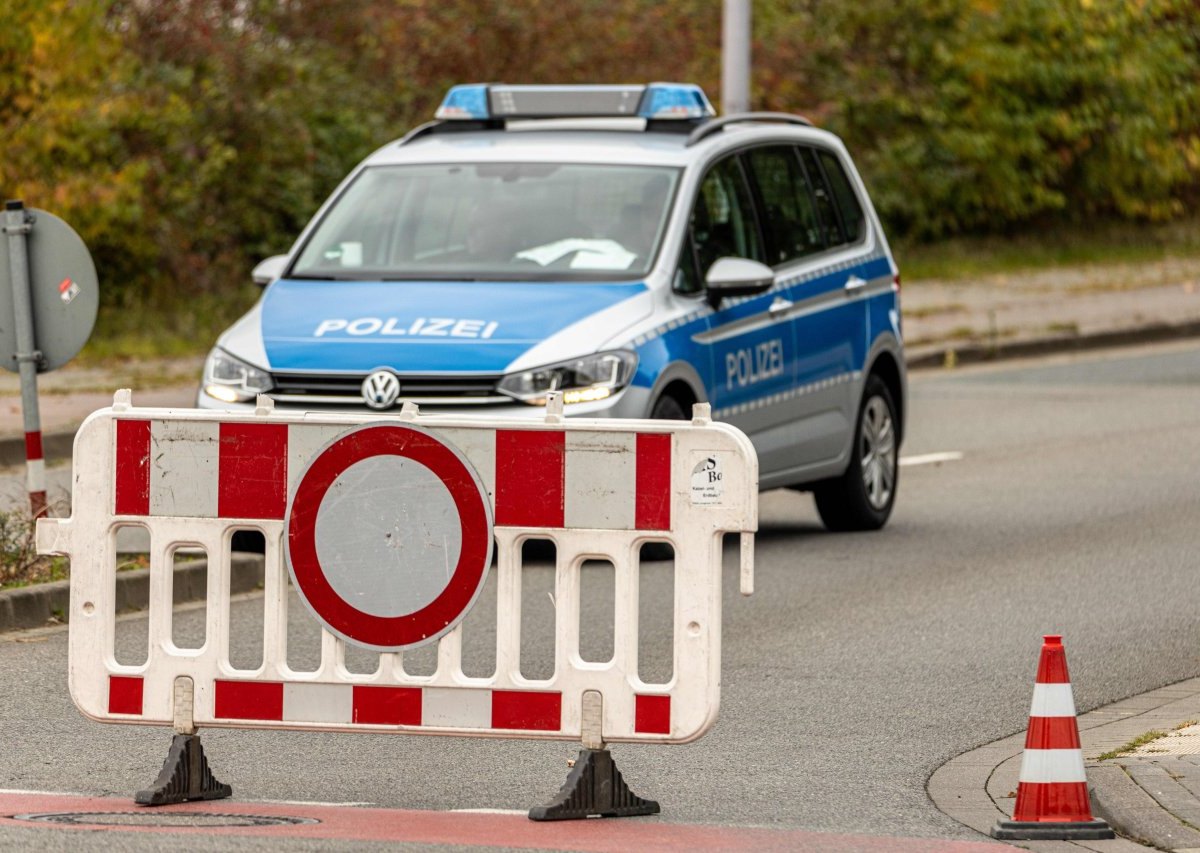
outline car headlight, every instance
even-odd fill
[[[213,349],[206,360],[203,378],[203,388],[205,393],[216,399],[228,403],[252,401],[257,394],[265,393],[273,388],[270,374],[237,359],[220,349]]]
[[[549,391],[563,391],[563,402],[569,404],[602,400],[622,389],[631,381],[637,366],[637,356],[632,352],[622,350],[596,354],[505,376],[496,387],[499,392],[531,405],[544,405]]]

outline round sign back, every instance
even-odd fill
[[[96,271],[88,249],[76,232],[60,218],[41,210],[27,209],[34,218],[26,240],[35,340],[42,359],[38,366],[39,373],[56,369],[77,355],[89,338],[95,323],[99,302],[99,291]],[[0,238],[0,366],[14,372],[19,368],[15,358],[17,350],[8,239]]]
[[[285,555],[292,578],[308,608],[328,630],[354,644],[381,651],[397,651],[429,643],[447,633],[464,618],[480,592],[492,559],[492,515],[487,493],[475,470],[456,449],[413,425],[367,424],[338,435],[315,455],[301,477],[285,517]]]

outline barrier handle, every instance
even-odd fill
[[[740,536],[740,591],[743,596],[753,595],[754,590],[754,571],[753,550],[754,534],[743,532]]]

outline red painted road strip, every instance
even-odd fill
[[[220,423],[219,438],[218,516],[225,518],[268,519],[280,520],[284,518],[287,500],[288,425],[284,424]]]
[[[564,526],[565,506],[565,431],[531,431],[497,430],[495,435],[496,477],[496,525],[505,526],[560,528]]]
[[[149,420],[131,420],[121,419],[116,422],[115,471],[115,515],[149,515],[150,470],[149,465],[151,434],[151,425]]]
[[[636,528],[640,530],[669,530],[671,526],[671,459],[672,435],[638,433],[636,448]]]
[[[924,838],[902,838],[710,825],[674,824],[655,818],[635,818],[535,823],[520,815],[419,811],[391,809],[239,802],[224,800],[147,809],[134,806],[127,799],[37,794],[0,794],[0,845],[5,841],[2,832],[16,827],[118,833],[151,833],[169,836],[231,836],[358,841],[580,851],[591,853],[628,853],[633,850],[686,851],[807,851],[811,853],[1001,853],[1018,849],[993,842],[955,841]],[[167,828],[93,825],[67,826],[13,820],[12,815],[71,812],[132,813],[144,815],[151,811],[161,814],[236,814],[318,819],[321,823],[295,826]],[[187,849],[185,841],[172,842],[179,849]]]

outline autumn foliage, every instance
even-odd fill
[[[394,0],[0,0],[0,192],[62,215],[79,229],[95,253],[110,305],[242,288],[254,261],[285,249],[327,193],[360,157],[429,118],[447,87],[463,81],[549,82],[696,81],[714,97],[720,92],[720,4],[714,0]],[[1190,0],[766,0],[754,4],[755,107],[804,113],[847,139],[890,230],[916,239],[1033,228],[1051,219],[1171,219],[1184,214],[1200,193],[1200,6]]]

